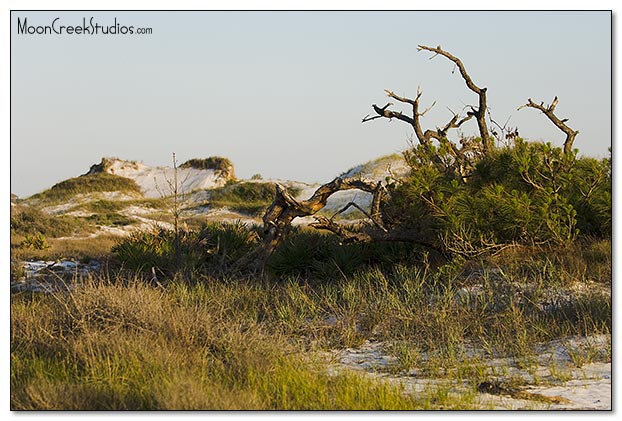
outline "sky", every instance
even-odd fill
[[[487,88],[490,113],[499,124],[518,128],[522,137],[562,145],[566,136],[536,109],[516,109],[531,99],[548,104],[558,95],[557,117],[569,119],[567,125],[580,132],[573,145],[584,155],[600,158],[608,156],[612,133],[611,38],[611,13],[590,11],[497,11],[383,11],[129,12],[120,11],[50,12],[11,12],[10,45],[10,191],[25,198],[65,179],[83,174],[103,157],[116,157],[152,165],[170,165],[173,152],[179,161],[218,155],[233,160],[237,177],[248,178],[255,174],[270,178],[324,183],[357,164],[406,149],[413,130],[404,122],[379,119],[362,124],[361,119],[372,112],[371,104],[383,105],[388,101],[383,89],[414,98],[420,85],[422,108],[437,103],[421,120],[425,130],[446,124],[454,113],[465,113],[465,107],[478,101],[448,60],[417,49],[417,45],[440,46],[462,60],[476,85]],[[18,34],[18,19],[34,29],[51,25],[80,26],[92,18],[94,23],[151,29],[151,33],[130,35]],[[478,134],[474,119],[461,128],[465,136]]]

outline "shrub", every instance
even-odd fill
[[[600,238],[606,238],[611,235],[612,225],[612,183],[611,158],[606,158],[599,161],[593,158],[584,157],[576,160],[568,190],[569,201],[577,212],[576,218],[579,231],[587,235],[593,235]]]
[[[437,147],[417,146],[406,152],[405,157],[412,170],[406,181],[393,189],[392,199],[387,205],[385,211],[388,221],[394,225],[416,228],[431,241],[440,242],[450,253],[470,255],[496,245],[512,243],[529,244],[569,244],[579,234],[601,236],[608,235],[611,230],[611,180],[610,161],[576,157],[576,153],[564,154],[561,149],[544,143],[526,142],[517,137],[513,144],[474,157],[468,162],[458,162],[443,142]],[[464,169],[470,165],[472,168],[467,176]]]
[[[377,267],[389,269],[395,265],[405,263],[412,263],[420,257],[420,249],[410,243],[364,243],[342,244],[336,236],[322,233],[313,230],[294,228],[288,237],[275,251],[268,261],[268,267],[273,274],[279,276],[301,276],[322,281],[330,281],[350,276],[363,269]]]
[[[36,250],[43,250],[49,247],[46,240],[45,236],[40,233],[36,233],[31,235],[27,235],[22,242],[22,247],[32,248]]]
[[[51,238],[69,235],[75,231],[86,228],[86,224],[84,220],[80,218],[69,216],[51,216],[34,207],[18,205],[11,209],[10,227],[11,235],[21,235],[23,236],[40,234]]]

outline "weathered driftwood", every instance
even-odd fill
[[[340,237],[343,243],[389,241],[409,242],[419,244],[442,252],[441,247],[426,240],[424,235],[415,229],[401,229],[397,227],[386,227],[382,212],[382,202],[388,198],[389,193],[381,181],[357,178],[337,178],[319,187],[308,200],[299,200],[292,196],[283,185],[277,184],[275,198],[263,216],[263,239],[261,244],[251,253],[239,262],[241,266],[262,270],[270,256],[291,230],[292,222],[296,217],[314,216],[315,221],[309,225],[316,229],[329,231]],[[351,189],[357,189],[372,194],[372,199],[369,211],[352,202],[347,204],[330,218],[315,214],[325,207],[330,196],[337,192]],[[366,222],[353,227],[347,227],[339,224],[333,219],[339,214],[351,207],[357,207],[367,218]]]
[[[335,178],[334,180],[319,187],[309,199],[300,201],[295,198],[281,185],[276,184],[276,194],[272,203],[263,216],[264,229],[263,236],[263,248],[267,258],[290,231],[291,223],[295,218],[314,215],[320,210],[325,207],[329,197],[338,191],[354,189],[358,189],[373,194],[370,216],[380,222],[380,204],[385,190],[380,182],[365,179],[353,178]]]

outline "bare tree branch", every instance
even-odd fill
[[[465,66],[460,59],[443,50],[440,45],[434,48],[422,45],[418,45],[418,50],[425,50],[435,53],[430,59],[434,58],[438,55],[442,55],[451,61],[457,66],[464,81],[469,89],[478,95],[479,99],[478,109],[472,108],[473,114],[476,118],[484,150],[486,152],[492,149],[494,145],[490,136],[485,119],[485,114],[487,107],[487,101],[486,96],[487,88],[481,88],[476,85],[466,70]]]
[[[376,119],[384,117],[382,115],[378,115],[373,117],[371,117],[368,115],[362,119],[362,123],[369,121],[375,120]]]
[[[579,131],[575,131],[566,125],[567,119],[560,120],[554,113],[556,107],[558,103],[558,98],[556,95],[553,101],[548,107],[545,107],[543,101],[539,104],[534,103],[530,97],[527,103],[518,108],[519,111],[524,108],[533,108],[539,110],[546,115],[549,120],[564,133],[566,134],[566,139],[564,143],[564,154],[568,154],[572,152],[572,148],[574,140]]]
[[[419,104],[419,100],[422,94],[420,88],[418,88],[417,95],[414,101],[410,98],[402,97],[397,95],[393,92],[385,89],[385,93],[390,97],[404,103],[412,104],[412,110],[413,116],[410,123],[413,128],[418,140],[420,144],[425,145],[430,145],[430,138],[425,136],[421,127],[420,123],[419,118],[422,114],[418,110]]]
[[[446,253],[444,249],[441,245],[428,241],[422,233],[415,229],[394,229],[389,231],[375,230],[369,230],[365,231],[348,229],[323,216],[315,216],[316,222],[309,225],[320,230],[324,230],[332,232],[342,238],[344,243],[358,243],[381,242],[404,242],[416,244],[435,250],[442,254]]]
[[[341,214],[351,207],[353,207],[357,209],[364,214],[367,218],[373,222],[375,226],[382,230],[382,231],[387,232],[386,228],[384,226],[381,221],[376,219],[375,217],[371,215],[360,206],[354,202],[348,202],[345,206],[334,214],[330,219],[331,222],[337,215]]]
[[[375,104],[372,104],[373,109],[378,115],[370,118],[366,117],[362,120],[363,123],[369,121],[382,117],[390,119],[396,118],[409,124],[414,127],[416,123],[414,119],[404,115],[400,112],[393,111],[388,109],[389,106],[393,105],[392,103],[388,103],[383,107],[379,107]]]
[[[424,132],[421,126],[419,118],[427,113],[436,103],[436,101],[422,112],[419,112],[419,103],[422,93],[420,88],[418,88],[415,100],[409,98],[400,96],[389,90],[385,90],[386,94],[390,97],[400,102],[412,105],[413,112],[412,117],[405,116],[401,113],[396,113],[387,109],[390,104],[382,108],[378,108],[374,103],[372,106],[379,116],[390,118],[395,117],[407,122],[412,126],[420,144],[425,145],[430,145],[432,139],[441,140],[447,136],[447,132],[453,128],[458,128],[472,117],[472,115],[468,115],[460,120],[458,115],[452,112],[453,116],[451,120],[442,128],[437,128],[437,130],[431,130],[429,129]],[[372,120],[367,118],[367,121]]]

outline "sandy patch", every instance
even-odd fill
[[[465,351],[465,355],[482,357],[477,361],[483,362],[489,368],[491,385],[487,389],[483,383],[476,398],[476,403],[481,409],[520,410],[532,409],[537,410],[611,410],[611,362],[589,362],[578,367],[573,362],[572,354],[589,349],[606,351],[611,343],[611,337],[607,334],[587,337],[574,336],[542,344],[537,349],[537,360],[532,367],[521,368],[513,358],[485,358],[485,351],[472,348]],[[396,357],[386,352],[384,343],[366,341],[360,347],[334,350],[324,354],[333,362],[328,371],[333,374],[345,370],[354,370],[383,381],[399,384],[404,387],[405,393],[422,393],[436,387],[449,387],[451,393],[458,395],[472,392],[472,387],[466,382],[453,381],[442,378],[430,378],[421,370],[416,368],[395,374]],[[526,384],[510,392],[492,386],[497,382],[502,385],[510,377],[522,377]]]

